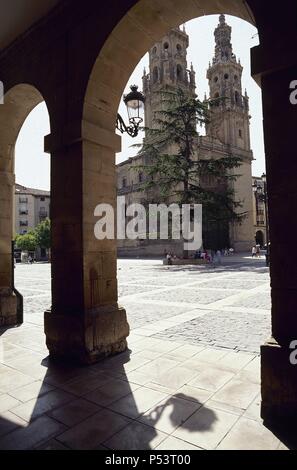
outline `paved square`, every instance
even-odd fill
[[[269,273],[262,260],[234,259],[222,267],[164,266],[160,261],[120,260],[118,264],[120,303],[125,306],[131,328],[128,351],[88,367],[80,367],[49,362],[43,329],[43,313],[50,305],[50,266],[46,264],[18,265],[16,269],[16,286],[24,296],[24,324],[20,327],[0,330],[0,449],[128,449],[192,450],[207,449],[284,449],[293,447],[263,425],[259,415],[260,404],[259,346],[270,335]]]

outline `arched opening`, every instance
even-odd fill
[[[256,233],[255,238],[256,244],[260,245],[260,247],[263,247],[264,245],[264,235],[263,231],[259,230]]]
[[[15,148],[15,178],[16,182],[14,200],[14,224],[15,246],[14,253],[16,266],[15,271],[15,285],[18,291],[23,295],[24,305],[24,319],[39,324],[40,320],[37,315],[41,310],[46,311],[51,304],[51,290],[50,286],[51,272],[50,256],[51,246],[51,234],[50,209],[51,205],[50,182],[50,156],[44,152],[44,137],[50,133],[50,126],[48,110],[45,102],[41,102],[32,110],[25,120],[18,135]]]
[[[154,67],[153,74],[153,82],[156,83],[157,83],[159,78],[159,74],[158,67]]]
[[[154,29],[153,31],[150,22],[146,19],[145,14],[139,15],[140,10],[145,9],[145,4],[139,1],[138,5],[129,12],[129,26],[130,30],[135,15],[136,23],[133,30],[134,34],[139,35],[139,39],[135,45],[133,53],[129,47],[125,47],[125,36],[128,32],[125,27],[125,17],[122,21],[120,27],[115,29],[98,56],[90,80],[85,99],[84,116],[93,122],[98,124],[111,133],[114,133],[114,121],[122,95],[123,91],[134,68],[146,51],[150,50],[154,47],[154,43],[162,40],[168,33],[168,27],[175,27],[180,24],[181,20],[180,14],[175,19],[173,14],[164,24],[159,15],[163,15],[167,19],[166,12],[161,5],[156,18],[157,23],[154,24]],[[253,24],[253,20],[250,14],[243,5],[234,8],[234,3],[226,2],[225,8],[225,12],[238,16]],[[189,10],[181,16],[183,18],[188,17],[188,20],[201,15],[203,11],[199,11],[199,7],[195,7],[190,15]],[[117,53],[114,57],[117,59],[112,62],[108,58],[113,57],[113,48],[120,43],[123,45],[122,54]],[[232,75],[227,74],[226,67],[220,76],[223,83]],[[210,8],[208,12],[204,10],[203,14],[212,13],[220,13],[215,6],[213,10]],[[148,39],[147,34],[142,35],[139,28],[150,32],[150,39]],[[252,244],[254,240],[253,230],[251,225],[250,243]],[[111,188],[112,197],[115,198],[115,188]],[[153,81],[155,81],[156,73],[154,68],[153,75]],[[114,148],[108,151],[112,154],[116,153]],[[237,141],[238,135],[238,129],[234,136]],[[215,97],[220,97],[217,91]],[[100,103],[100,107],[96,106],[96,103]],[[214,80],[219,76],[215,75]],[[161,47],[165,45],[163,41]],[[138,22],[141,17],[141,23]],[[108,75],[106,72],[108,66]],[[181,70],[177,67],[177,71]],[[105,73],[101,73],[104,69]]]
[[[182,81],[183,79],[183,70],[181,65],[179,63],[176,68],[176,71],[177,81]]]
[[[4,103],[0,108],[0,117],[1,137],[0,152],[1,198],[5,203],[6,210],[1,212],[0,217],[5,223],[5,233],[0,233],[0,250],[2,262],[1,265],[1,290],[6,290],[7,296],[12,298],[11,302],[14,304],[14,308],[10,310],[9,318],[0,319],[3,325],[8,325],[23,322],[23,304],[22,299],[14,284],[15,280],[13,263],[14,257],[12,241],[16,238],[16,227],[20,233],[30,228],[27,211],[29,212],[27,203],[28,199],[24,190],[23,199],[16,195],[15,178],[15,156],[17,140],[22,127],[26,119],[34,108],[43,101],[43,97],[35,87],[27,84],[20,84],[7,91],[4,97]],[[16,225],[16,201],[18,205],[18,228]],[[32,225],[34,216],[32,216]],[[0,226],[4,226],[3,222]]]

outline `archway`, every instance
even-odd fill
[[[14,235],[14,205],[15,171],[15,147],[18,135],[25,120],[30,113],[37,105],[43,101],[42,95],[34,86],[26,84],[19,84],[7,91],[4,97],[4,104],[0,106],[0,123],[1,131],[0,154],[0,191],[1,203],[0,226],[0,252],[1,256],[0,275],[0,296],[1,300],[0,323],[3,326],[7,326],[22,323],[23,319],[23,306],[21,297],[14,287],[14,273],[12,251],[12,242]]]
[[[256,244],[260,245],[262,248],[264,245],[264,235],[262,231],[260,230],[259,229],[256,233],[255,238]]]
[[[109,161],[108,170],[114,175],[114,158],[115,150],[119,144],[119,140],[114,136],[114,126],[117,111],[123,89],[136,64],[146,51],[170,29],[190,19],[203,15],[224,13],[239,17],[255,25],[255,21],[247,2],[237,2],[227,0],[219,4],[215,1],[202,2],[198,5],[191,2],[186,2],[182,5],[176,0],[163,3],[143,1],[138,2],[122,19],[109,36],[97,57],[86,91],[83,113],[83,135],[86,126],[94,125],[99,127],[102,137],[96,139],[98,146],[98,155],[106,161],[109,155]],[[281,414],[280,410],[286,411],[286,405],[287,399],[283,391],[284,381],[281,366],[277,371],[277,376],[271,368],[271,353],[277,356],[281,364],[285,363],[283,357],[289,354],[287,347],[290,336],[288,328],[275,310],[282,310],[277,299],[277,295],[272,295],[273,326],[272,331],[274,336],[280,344],[285,344],[284,349],[272,349],[268,342],[262,349],[262,375],[263,379],[262,394],[265,402],[262,407],[266,416],[274,412]],[[267,129],[273,129],[276,125],[272,122],[274,114],[271,103],[275,103],[275,91],[279,89],[275,84],[274,78],[263,78],[262,83],[264,91],[265,116]],[[282,79],[282,92],[278,94],[278,103],[287,103],[287,82],[293,79],[292,70],[288,68]],[[261,54],[257,54],[258,50],[254,55],[253,71],[259,81],[261,67],[266,70],[267,65]],[[270,388],[272,375],[279,391],[278,398],[272,397]],[[274,254],[277,265],[275,264],[273,285],[277,283],[277,266],[281,266],[278,250]],[[264,43],[269,35],[265,26],[259,29],[259,38],[261,43],[264,34]],[[105,196],[115,204],[115,189],[108,189]],[[294,379],[292,378],[292,387],[289,394],[294,411],[297,407],[294,403]],[[296,322],[287,308],[286,318],[294,326]],[[277,155],[277,151],[273,150],[274,146],[267,142],[265,147]],[[273,215],[270,206],[271,224],[271,233],[273,238]],[[98,179],[105,183],[105,175],[99,171]],[[113,262],[112,278],[116,283],[116,270]],[[114,253],[116,243],[114,242],[111,249],[105,248],[106,251]],[[284,112],[293,113],[292,109],[288,111],[288,106],[283,105]],[[117,303],[117,295],[114,291],[113,301]],[[91,209],[85,204],[86,210],[90,214]],[[272,61],[275,66],[272,70],[277,70],[276,61]],[[88,158],[87,148],[83,156]],[[278,229],[275,223],[275,237]],[[268,173],[268,192],[270,187]],[[291,369],[287,374],[292,374]]]
[[[84,143],[83,156],[86,170],[83,180],[83,185],[94,188],[90,194],[83,194],[83,209],[85,220],[94,220],[94,210],[97,204],[101,202],[104,194],[104,202],[110,202],[116,207],[115,166],[115,153],[120,149],[120,137],[115,134],[115,123],[119,105],[125,85],[136,65],[145,53],[172,28],[178,26],[186,21],[203,15],[224,13],[239,17],[255,25],[254,19],[246,4],[227,0],[219,7],[216,1],[198,5],[191,2],[187,2],[184,9],[177,0],[172,1],[169,9],[167,4],[142,0],[123,17],[106,41],[97,58],[90,76],[86,91],[83,110],[82,131],[82,138]],[[83,266],[85,283],[85,305],[92,309],[104,306],[109,303],[117,304],[116,245],[116,240],[107,240],[103,243],[96,240],[90,241],[90,234],[93,238],[93,224],[88,226],[84,225],[84,236],[87,241],[84,254],[86,261]],[[108,278],[97,269],[103,259],[109,263]],[[124,311],[120,308],[123,324],[127,324]],[[95,168],[93,162],[96,158],[100,163],[101,167]],[[107,281],[110,288],[104,288]],[[92,277],[88,275],[92,270]],[[121,342],[124,337],[120,336]],[[253,235],[251,230],[251,241]],[[127,331],[125,326],[123,331]]]

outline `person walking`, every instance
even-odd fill
[[[252,257],[253,259],[256,255],[257,251],[255,246],[253,246],[252,249]]]

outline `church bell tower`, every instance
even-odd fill
[[[210,98],[215,100],[211,110],[211,122],[207,128],[207,133],[224,143],[246,151],[250,151],[250,134],[249,123],[250,119],[249,112],[249,99],[246,92],[242,94],[242,72],[243,68],[233,52],[231,40],[231,27],[225,22],[225,15],[220,15],[219,24],[215,30],[214,34],[215,38],[215,54],[207,72],[207,78],[209,82]]]
[[[181,88],[187,91],[192,95],[195,95],[195,74],[192,64],[189,71],[187,67],[187,49],[189,45],[189,37],[186,32],[184,26],[182,30],[178,27],[173,29],[150,49],[149,54],[149,74],[144,69],[143,82],[143,92],[145,96],[145,126],[152,129],[154,111],[160,109],[160,97],[158,93],[161,89],[167,86],[173,86]]]

